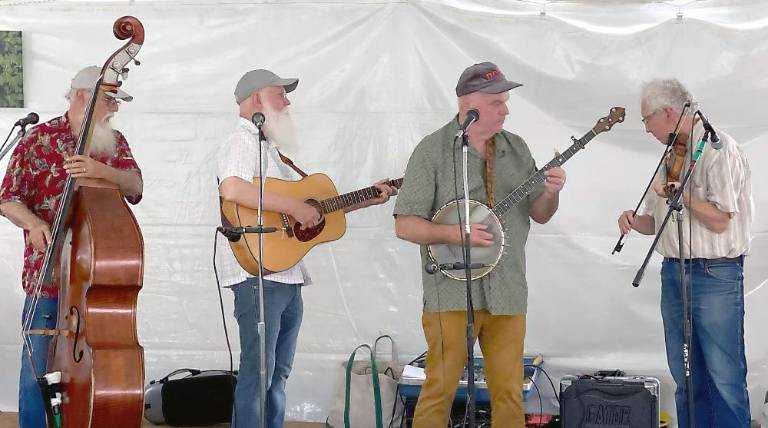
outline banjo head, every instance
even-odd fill
[[[470,210],[470,223],[476,223],[488,226],[487,231],[494,236],[494,244],[489,247],[471,247],[471,263],[482,263],[485,267],[472,270],[471,279],[476,280],[489,274],[499,262],[503,254],[505,239],[501,222],[494,212],[484,204],[474,200],[469,200]],[[463,252],[461,246],[437,244],[427,246],[427,256],[437,264],[463,262]],[[432,223],[459,225],[459,211],[464,216],[464,205],[462,201],[451,201],[440,208],[432,218]],[[466,280],[465,270],[448,270],[440,269],[440,272],[450,278],[457,280]]]

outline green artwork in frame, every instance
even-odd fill
[[[0,108],[20,108],[24,107],[23,89],[22,56],[22,33],[19,31],[0,31]]]

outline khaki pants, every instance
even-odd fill
[[[526,326],[526,315],[492,315],[486,310],[475,311],[475,335],[479,340],[484,359],[486,379],[491,401],[492,428],[524,428],[524,412],[522,396],[524,338]],[[423,312],[422,323],[428,347],[426,366],[426,379],[421,389],[414,416],[412,428],[442,428],[447,426],[450,412],[458,383],[467,359],[466,332],[467,320],[465,311]]]

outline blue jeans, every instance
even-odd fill
[[[686,277],[691,289],[689,301],[692,319],[692,339],[690,363],[693,388],[695,427],[727,428],[731,427],[750,428],[750,412],[746,381],[747,369],[746,365],[743,322],[744,318],[743,269],[741,259],[694,259],[692,263],[685,262]],[[661,307],[664,325],[668,366],[677,385],[675,396],[679,428],[689,428],[685,377],[682,348],[684,341],[682,302],[679,274],[680,263],[676,259],[664,259],[661,272],[662,282]]]
[[[27,353],[27,347],[25,343],[22,351],[19,390],[19,428],[46,428],[46,417],[42,399],[41,391],[30,365],[30,359]],[[38,301],[30,329],[54,329],[57,321],[57,299],[40,297]],[[42,376],[47,372],[48,349],[52,336],[30,335],[33,350],[32,359],[38,375]],[[27,296],[24,305],[22,316],[22,326],[27,313],[30,309],[32,298]]]
[[[303,315],[303,303],[300,284],[286,284],[264,280],[264,320],[265,324],[267,384],[266,419],[267,428],[282,428],[285,414],[285,391],[286,383],[292,367],[298,335]],[[241,352],[240,357],[240,367],[236,389],[232,428],[259,428],[260,412],[259,392],[260,388],[259,374],[258,299],[258,278],[251,278],[232,287],[235,299],[234,310],[239,327]]]

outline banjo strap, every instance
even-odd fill
[[[495,150],[496,145],[495,142],[495,137],[492,136],[486,143],[485,157],[486,159],[485,166],[486,180],[485,182],[487,198],[487,203],[490,208],[493,208],[495,204],[494,189],[494,182]]]

